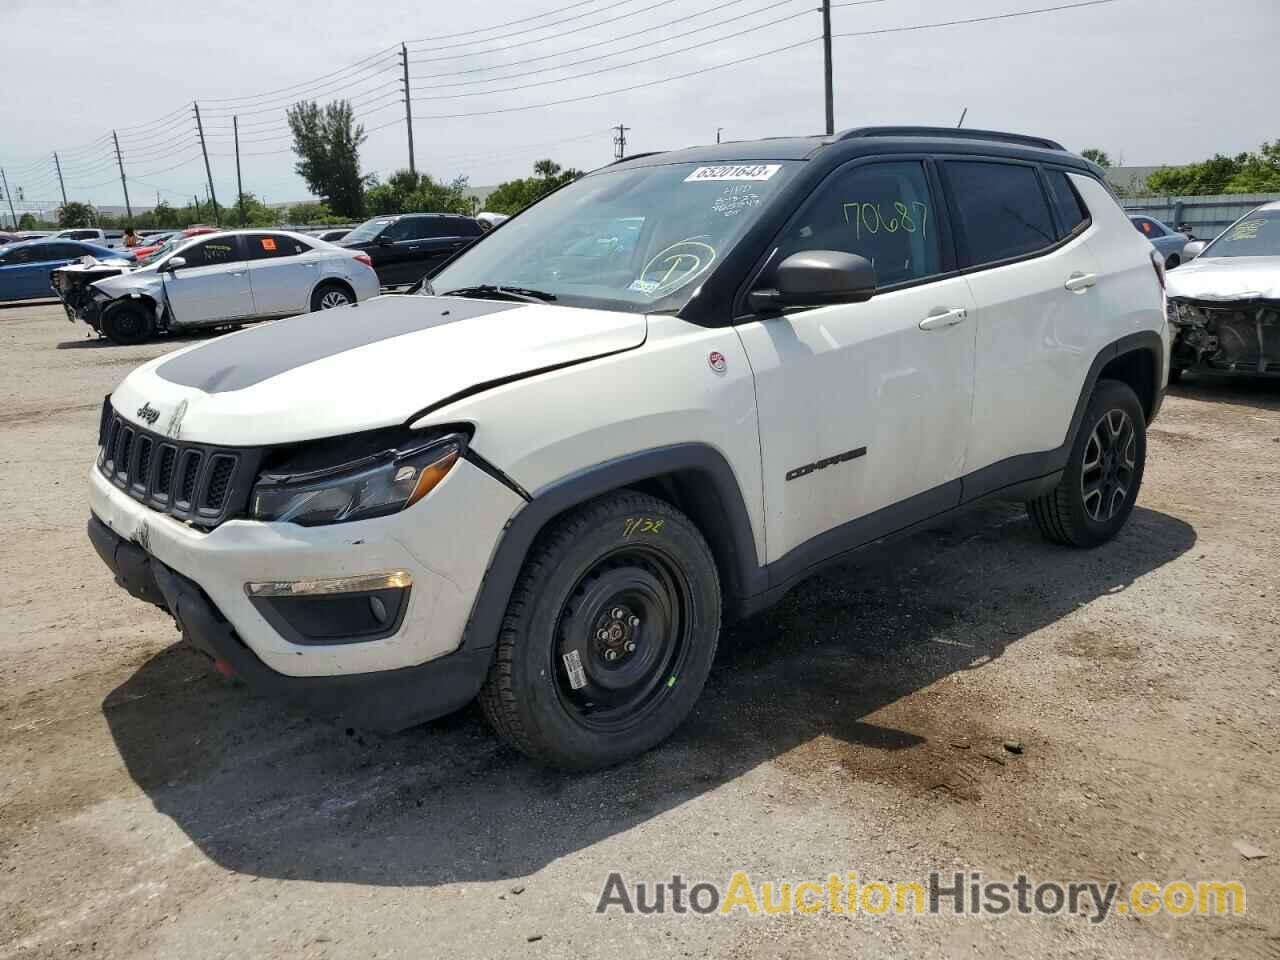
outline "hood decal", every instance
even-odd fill
[[[241,390],[301,366],[353,349],[438,326],[525,307],[524,304],[461,298],[390,296],[355,306],[299,315],[219,339],[162,363],[155,371],[158,376],[173,383],[213,393]]]

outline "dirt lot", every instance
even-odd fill
[[[799,588],[776,611],[732,628],[697,715],[664,747],[622,769],[576,778],[541,771],[497,745],[474,711],[387,738],[345,731],[289,713],[224,681],[181,644],[168,617],[118,591],[85,538],[85,474],[93,460],[100,399],[136,364],[175,345],[99,346],[49,305],[0,308],[0,502],[6,518],[0,558],[0,957],[530,957],[785,956],[1280,957],[1280,764],[1276,764],[1280,698],[1280,384],[1188,384],[1175,390],[1152,431],[1146,481],[1134,518],[1119,540],[1093,553],[1045,546],[1018,507],[992,506]],[[808,880],[855,870],[863,880],[920,880],[933,870],[1049,880],[1243,880],[1249,892],[1246,917],[1115,917],[1095,926],[1082,917],[633,917],[592,913],[609,871],[634,879],[726,880],[735,868],[764,879]],[[1243,839],[1270,855],[1247,861],[1233,845]]]

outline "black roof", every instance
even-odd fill
[[[979,129],[917,126],[857,127],[831,135],[771,138],[698,146],[625,158],[612,166],[643,166],[683,162],[714,163],[760,162],[772,160],[806,160],[827,152],[846,160],[859,155],[923,150],[941,153],[975,153],[1045,160],[1098,172],[1089,161],[1067,151],[1060,143],[1047,138]]]

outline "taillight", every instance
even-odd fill
[[[353,259],[358,262],[372,269],[373,267],[373,263],[369,255],[362,253],[356,255]]]
[[[1151,253],[1151,261],[1157,277],[1160,287],[1163,292],[1166,288],[1166,274],[1163,257],[1154,249]]]

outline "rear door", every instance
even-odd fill
[[[246,259],[256,316],[264,317],[290,315],[306,312],[309,307],[310,294],[318,278],[319,268],[309,245],[295,238],[282,234],[265,232],[246,235],[243,239],[246,246]]]
[[[241,239],[239,235],[216,235],[182,249],[177,255],[187,262],[175,271],[164,273],[164,285],[171,313],[171,323],[176,326],[190,326],[251,317],[255,311]]]
[[[414,282],[418,279],[418,252],[423,226],[421,217],[401,217],[385,229],[378,239],[376,249],[378,255],[374,256],[375,268],[382,286],[396,286]]]
[[[965,461],[965,474],[991,468],[966,482],[965,499],[1025,478],[1028,462],[1011,458],[1051,451],[1064,443],[1085,376],[1097,352],[1101,324],[1096,293],[1097,265],[1086,239],[1092,226],[1069,183],[1058,176],[1051,184],[1036,164],[1018,161],[978,158],[944,161],[943,166],[962,267],[976,303],[976,366],[972,435]],[[1058,204],[1075,206],[1080,215],[1053,212]],[[1058,201],[1051,200],[1050,189],[1068,191]],[[1078,222],[1058,224],[1060,218]]]

